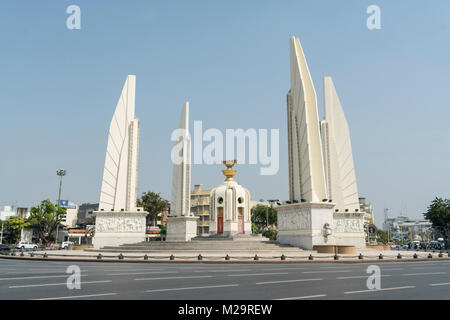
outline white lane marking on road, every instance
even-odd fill
[[[113,295],[117,295],[117,293],[102,293],[104,294],[99,294],[83,295],[73,296],[59,297],[45,298],[31,299],[34,300],[52,300],[71,299],[76,299],[90,297],[109,296]]]
[[[231,274],[226,276],[234,277],[249,276],[256,276],[273,275],[285,275],[290,273],[254,273],[252,274]]]
[[[263,269],[261,270],[268,271],[275,271],[290,270],[303,270],[308,268],[292,268],[286,267],[288,268],[273,268]]]
[[[138,275],[155,274],[170,274],[179,273],[176,271],[158,271],[156,272],[145,272],[127,273],[116,273],[106,274],[109,276],[114,276],[131,275]]]
[[[239,286],[239,284],[227,284],[225,285],[204,286],[194,287],[174,288],[162,289],[146,290],[145,292],[149,293],[154,292],[174,291],[185,290],[190,290],[203,289],[214,288],[233,287]]]
[[[50,286],[67,285],[67,282],[63,282],[65,283],[59,283],[41,284],[23,285],[13,286],[9,286],[10,289],[21,288],[41,287]],[[106,283],[110,283],[113,281],[111,280],[102,280],[100,281],[93,281],[81,282],[82,285],[87,284]]]
[[[404,270],[404,268],[385,268],[381,267],[381,271],[395,271]]]
[[[104,269],[105,272],[136,272],[149,271],[147,272],[156,271],[163,271],[168,269],[161,269],[163,268],[157,269],[152,269],[142,268],[140,269],[108,269]]]
[[[335,270],[331,271],[305,271],[301,273],[307,274],[322,273],[331,273],[348,272],[353,272],[353,270]]]
[[[370,276],[368,275],[364,276],[355,276],[341,277],[337,277],[335,278],[339,280],[348,279],[356,279],[367,278]],[[390,277],[393,275],[380,275],[380,277]]]
[[[327,295],[325,294],[321,294],[317,295],[306,296],[298,297],[293,297],[285,298],[273,299],[276,300],[294,300],[307,299],[311,299],[315,298],[324,297]]]
[[[256,285],[274,284],[281,283],[299,282],[314,281],[320,281],[324,279],[319,278],[321,279],[299,279],[289,280],[273,281],[261,282],[257,282]]]
[[[430,284],[430,286],[443,286],[450,285],[450,283],[438,283],[434,284]]]
[[[319,267],[319,269],[348,269],[348,267],[342,267],[344,266],[337,267],[333,267],[333,266],[331,267]]]
[[[432,273],[417,273],[401,274],[404,276],[412,276],[429,275],[435,275],[446,274],[446,272],[434,272]]]
[[[397,287],[387,288],[367,290],[353,291],[344,292],[344,294],[348,294],[363,293],[371,292],[388,291],[394,290],[411,289],[416,287],[414,286],[405,286],[403,287]]]
[[[181,276],[179,277],[167,277],[149,278],[142,278],[134,279],[135,281],[139,281],[162,280],[179,279],[188,279],[205,278],[211,278],[212,276]]]
[[[207,272],[211,272],[211,273],[215,272],[219,273],[217,272],[224,272],[222,273],[229,272],[239,272],[252,271],[256,271],[252,269],[230,270],[226,270],[228,269],[220,270],[208,270],[204,269],[206,270],[197,270],[194,272],[203,272],[201,273]]]
[[[68,275],[48,275],[46,276],[36,276],[22,277],[4,278],[0,278],[0,281],[17,280],[35,279],[40,279],[45,278],[43,279],[50,278],[55,278],[68,277]],[[86,274],[82,274],[81,276],[87,276]]]

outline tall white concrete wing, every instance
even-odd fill
[[[135,116],[135,93],[136,77],[130,74],[127,78],[110,124],[106,156],[100,197],[99,210],[109,211],[113,210],[136,211],[138,167],[139,139],[139,121]]]
[[[290,41],[290,58],[291,88],[287,96],[288,135],[290,200],[313,202],[321,202],[327,198],[324,168],[318,115],[316,94],[304,54],[298,38],[292,37]]]
[[[321,123],[322,135],[324,142],[323,146],[324,148],[326,175],[328,191],[330,199],[336,204],[335,208],[342,212],[348,211],[353,212],[359,208],[359,202],[352,150],[348,124],[331,77],[324,77],[324,96],[325,118]]]
[[[190,180],[191,176],[190,172],[191,162],[191,144],[189,130],[189,102],[185,102],[183,106],[182,112],[179,123],[178,132],[178,138],[175,145],[174,151],[176,154],[174,158],[172,185],[171,204],[171,216],[190,216]]]

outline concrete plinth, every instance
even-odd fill
[[[95,234],[92,243],[96,250],[105,246],[117,246],[125,244],[131,244],[145,241],[146,227],[146,217],[148,213],[144,211],[135,212],[117,211],[95,211],[96,219]]]
[[[167,231],[166,240],[174,242],[183,242],[190,241],[192,238],[197,236],[197,222],[200,217],[192,216],[179,216],[175,217],[167,217]]]
[[[277,242],[283,244],[287,244],[305,249],[311,250],[316,246],[353,246],[359,249],[365,248],[365,236],[363,228],[363,218],[362,213],[357,212],[340,214],[333,212],[334,207],[334,203],[296,203],[276,207],[277,212],[278,228]]]
[[[335,204],[323,203],[296,203],[283,205],[276,207],[277,213],[278,229],[277,242],[283,244],[287,244],[305,249],[312,250],[315,245],[335,245],[333,237],[325,236],[324,227],[327,224],[332,227],[333,223],[333,214],[332,210]]]

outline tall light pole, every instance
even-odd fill
[[[65,176],[67,172],[65,169],[59,169],[58,171],[57,169],[57,174],[60,178],[59,191],[58,195],[57,210],[59,209],[61,197],[62,181],[63,176]],[[59,223],[57,224],[56,235],[56,244],[58,241],[58,235]]]

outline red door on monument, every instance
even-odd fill
[[[245,208],[239,207],[238,210],[238,234],[244,234],[244,220],[243,209]]]
[[[217,225],[217,234],[223,234],[223,208],[221,207],[218,208]]]

